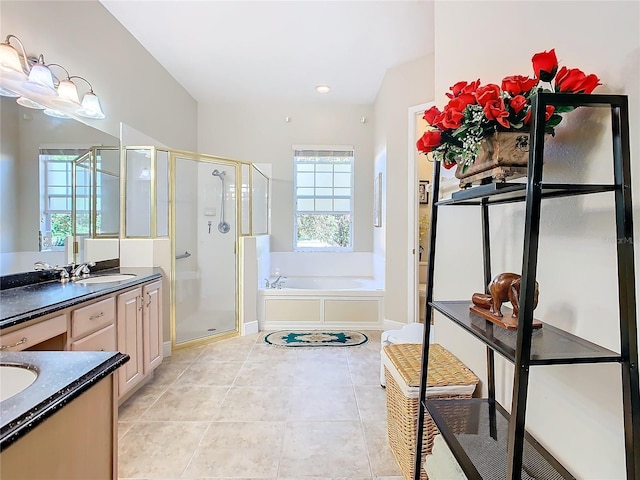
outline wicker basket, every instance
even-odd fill
[[[416,447],[417,420],[419,407],[419,389],[422,345],[412,344],[399,344],[383,347],[383,362],[385,369],[387,404],[387,421],[389,442],[394,455],[405,479],[413,480],[414,464],[414,454]],[[427,397],[431,399],[440,398],[471,398],[479,379],[454,356],[440,345],[432,344],[429,349],[429,361]],[[425,456],[431,452],[434,436],[438,431],[429,415],[425,412],[425,423],[421,456],[423,462]],[[428,479],[425,471],[421,470],[420,479]]]

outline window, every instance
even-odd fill
[[[83,150],[69,149],[40,149],[41,179],[40,183],[41,201],[40,231],[41,235],[41,250],[60,250],[64,249],[66,238],[73,235],[72,203],[73,195],[73,165],[82,166],[77,162]],[[91,177],[89,168],[76,168],[76,179],[77,233],[88,231],[90,220],[90,193]]]
[[[294,175],[295,214],[294,223],[294,250],[353,250],[352,232],[353,228],[353,177],[354,149],[335,150],[307,149],[294,149],[295,170]]]

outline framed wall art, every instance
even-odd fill
[[[428,204],[429,202],[429,181],[427,180],[421,180],[419,181],[418,192],[418,200],[420,204]]]

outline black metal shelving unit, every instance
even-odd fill
[[[416,453],[421,451],[424,426],[424,413],[428,411],[466,475],[469,479],[514,480],[529,478],[544,480],[575,478],[525,430],[526,407],[530,367],[563,364],[619,363],[621,368],[627,480],[640,479],[640,381],[638,375],[638,358],[629,136],[628,99],[625,95],[571,94],[540,92],[532,98],[532,124],[527,178],[525,183],[500,183],[483,185],[454,193],[451,199],[432,202],[427,275],[426,318],[430,319],[435,309],[487,346],[488,399],[426,400],[430,322],[425,322],[415,462],[415,480],[419,480],[423,459]],[[537,268],[541,203],[542,199],[601,193],[613,192],[615,205],[621,352],[615,352],[546,323],[539,329],[533,330],[534,293]],[[515,202],[525,202],[525,231],[523,251],[520,307],[517,331],[507,330],[469,312],[470,301],[433,301],[433,291],[438,209],[452,205],[480,207],[482,219],[484,286],[492,279],[489,234],[489,206]],[[547,183],[542,181],[544,146],[544,117],[547,105],[610,108],[611,118],[614,184],[575,184]],[[515,364],[510,414],[495,399],[494,355],[496,351]],[[439,198],[440,163],[435,162],[432,197]]]

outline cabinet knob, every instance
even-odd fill
[[[147,308],[149,308],[152,302],[152,297],[150,293],[148,292],[147,291],[148,299],[148,303],[146,305]]]
[[[101,313],[95,314],[90,316],[90,320],[93,320],[104,316],[104,312],[99,312]]]

